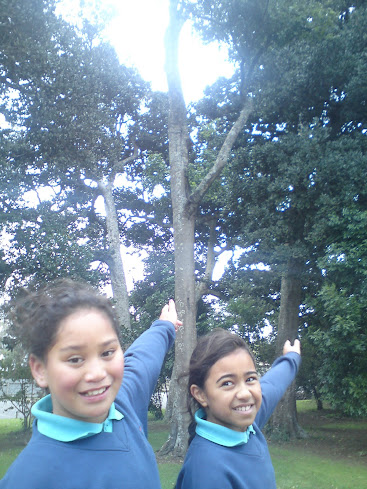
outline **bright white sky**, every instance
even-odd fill
[[[164,69],[164,36],[168,21],[168,0],[101,0],[106,7],[110,6],[115,10],[116,14],[106,31],[106,36],[115,48],[119,56],[121,63],[131,66],[135,66],[144,79],[151,82],[154,90],[166,91],[167,87]],[[215,82],[219,76],[231,77],[233,70],[233,65],[226,61],[226,50],[215,44],[204,46],[193,32],[189,24],[185,24],[181,35],[180,68],[184,95],[187,103],[197,100],[201,97],[205,87]],[[63,7],[61,10],[64,16],[68,12],[72,15],[77,13],[78,7],[78,2],[74,0],[62,0]]]

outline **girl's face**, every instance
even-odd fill
[[[124,367],[123,353],[116,333],[106,315],[95,309],[77,311],[63,320],[59,326],[56,342],[48,352],[45,362],[31,355],[30,364],[33,375],[40,387],[49,388],[52,400],[54,414],[93,423],[101,423],[107,418],[110,407],[116,396],[122,382]]]
[[[236,431],[243,432],[253,423],[262,401],[262,396],[260,382],[252,358],[244,349],[239,348],[218,360],[209,370],[209,374],[202,389],[193,384],[190,389],[193,396],[201,405],[205,409],[207,416],[207,421],[221,425]]]

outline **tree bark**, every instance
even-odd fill
[[[107,236],[110,258],[109,268],[110,272],[112,289],[116,313],[118,319],[121,326],[130,330],[131,326],[129,307],[129,300],[123,263],[121,253],[121,249],[120,236],[118,222],[118,217],[112,191],[112,184],[99,182],[99,188],[104,199],[106,216]]]
[[[175,344],[175,361],[169,391],[168,416],[172,413],[170,434],[166,443],[161,450],[161,454],[169,453],[177,457],[183,457],[187,447],[187,428],[189,420],[189,415],[184,401],[187,397],[185,377],[180,377],[187,369],[190,357],[196,343],[195,267],[193,250],[194,244],[195,216],[195,208],[191,213],[187,212],[187,204],[189,193],[189,188],[187,178],[187,170],[189,159],[188,145],[189,135],[188,131],[186,107],[183,96],[178,66],[178,46],[179,36],[183,23],[178,13],[177,1],[170,1],[170,23],[166,35],[166,71],[169,90],[170,109],[169,118],[169,152],[172,206],[173,210],[174,243],[175,251],[175,297],[178,314],[184,325],[178,332]]]
[[[297,264],[294,260],[290,260],[286,271],[283,275],[281,281],[281,301],[276,344],[276,358],[282,355],[284,342],[289,339],[293,343],[294,339],[298,337],[299,319],[299,307],[301,302],[302,286],[299,274],[299,268]],[[273,414],[269,422],[268,432],[272,438],[285,440],[304,437],[304,432],[298,423],[297,415],[295,382],[293,382],[286,392]]]

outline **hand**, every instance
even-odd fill
[[[299,353],[297,354],[301,355],[301,345],[299,340],[297,339],[296,338],[293,345],[291,345],[291,343],[288,339],[285,343],[283,347],[283,355],[287,354],[286,353],[292,352]]]
[[[182,327],[182,322],[178,320],[176,308],[174,300],[170,299],[168,304],[165,305],[162,310],[159,319],[169,321],[174,325],[176,332],[181,325]]]

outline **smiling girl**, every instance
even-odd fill
[[[35,418],[31,440],[12,465],[0,483],[0,489],[160,489],[159,475],[154,453],[147,440],[147,416],[148,406],[166,353],[174,341],[175,331],[182,323],[178,320],[174,302],[170,301],[163,309],[159,319],[131,345],[124,355],[119,340],[119,327],[109,300],[99,294],[88,286],[67,280],[58,282],[28,296],[26,300],[18,306],[16,314],[18,334],[29,353],[29,362],[33,377],[40,387],[47,389],[51,393],[33,405],[32,412]]]
[[[300,342],[296,339],[293,346],[288,340],[283,347],[283,356],[276,360],[271,368],[261,379],[256,370],[254,357],[243,339],[223,329],[217,329],[207,335],[200,338],[191,358],[189,372],[189,399],[194,419],[195,432],[177,481],[176,489],[276,489],[275,476],[266,441],[261,431],[296,374],[300,363]]]

